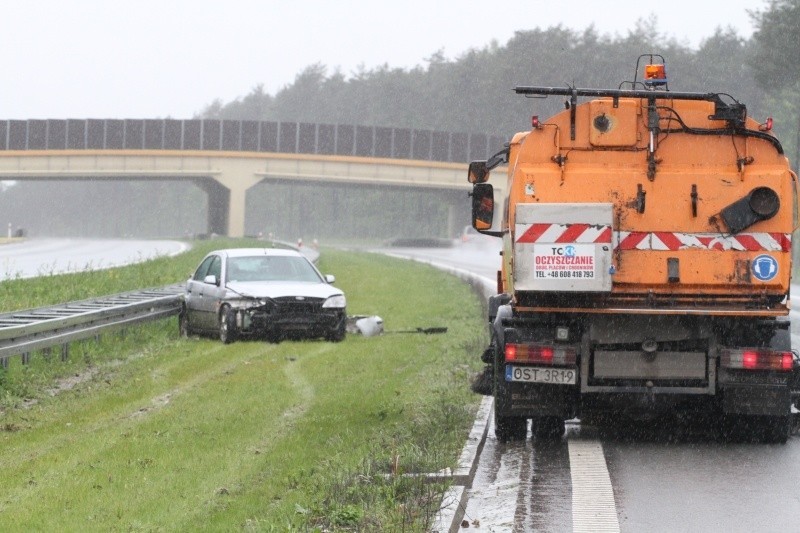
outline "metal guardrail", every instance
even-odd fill
[[[71,302],[45,307],[0,314],[0,366],[7,367],[10,356],[21,355],[24,363],[28,363],[31,351],[46,349],[61,345],[61,360],[68,358],[68,342],[93,337],[112,329],[171,316],[180,313],[184,289],[184,283],[163,287],[129,292],[80,301]]]
[[[139,290],[49,306],[0,314],[0,367],[7,368],[10,356],[21,355],[23,364],[28,364],[31,352],[38,350],[48,350],[55,346],[61,346],[61,360],[67,360],[69,342],[96,336],[113,329],[176,315],[181,309],[185,284],[181,283],[163,287]],[[296,246],[287,242],[279,242],[284,246],[301,252],[312,262],[317,264],[320,252],[313,248]]]

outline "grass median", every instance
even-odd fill
[[[4,489],[0,501],[0,530],[245,530],[249,531],[324,530],[424,530],[438,508],[442,487],[402,474],[432,472],[454,466],[479,400],[469,391],[469,377],[479,366],[478,356],[486,340],[478,299],[464,283],[426,266],[377,256],[325,250],[319,269],[337,276],[337,284],[347,293],[349,314],[381,315],[388,333],[371,339],[350,334],[342,344],[313,341],[271,344],[243,341],[225,347],[211,338],[178,339],[175,318],[75,346],[66,364],[35,357],[25,368],[16,360],[0,377],[4,396],[0,421],[0,460]],[[176,279],[153,278],[154,286],[182,280],[208,248],[199,249],[161,264],[182,274]],[[400,332],[435,325],[449,328],[445,335],[421,335]],[[109,290],[107,274],[101,275],[107,293],[132,287]],[[86,273],[85,284],[95,275]]]

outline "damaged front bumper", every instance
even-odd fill
[[[344,329],[347,317],[345,308],[329,308],[323,307],[324,300],[307,298],[303,299],[288,297],[237,309],[236,313],[237,329],[245,335],[272,337],[294,336],[303,337],[323,337]]]

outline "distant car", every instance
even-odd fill
[[[471,226],[464,226],[461,236],[461,242],[465,243],[471,241],[472,241],[481,236],[481,234]]]
[[[496,242],[495,238],[480,233],[470,225],[464,227],[460,236],[460,242],[463,244],[474,244],[483,245]]]
[[[186,336],[193,332],[215,333],[223,343],[230,343],[240,337],[262,337],[272,342],[278,342],[285,338],[306,338],[323,337],[331,341],[342,341],[346,334],[346,299],[343,292],[331,284],[336,280],[332,275],[323,276],[305,256],[295,250],[244,248],[213,251],[204,258],[193,275],[186,283],[185,302],[179,319],[181,335]]]

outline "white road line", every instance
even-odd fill
[[[619,532],[620,530],[612,487],[601,443],[595,440],[568,439],[568,444],[572,485],[572,509],[573,531],[581,533],[586,532]]]

